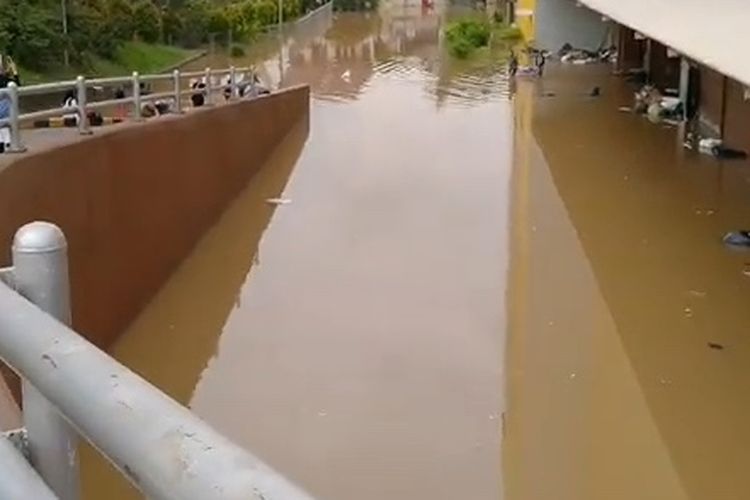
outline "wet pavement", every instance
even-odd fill
[[[620,500],[732,500],[746,498],[750,480],[743,467],[750,457],[749,343],[750,253],[730,252],[720,242],[723,232],[745,226],[750,217],[750,172],[744,163],[720,162],[683,150],[676,131],[617,110],[630,99],[630,89],[604,66],[550,68],[543,82],[508,83],[500,58],[487,56],[461,63],[445,57],[438,35],[445,12],[385,3],[377,15],[342,14],[325,34],[288,39],[279,58],[267,57],[262,68],[287,83],[311,82],[313,98],[310,125],[301,123],[115,346],[114,355],[321,499]],[[138,498],[118,477],[88,452],[84,458],[85,498]],[[600,99],[586,96],[595,84],[603,88]],[[288,198],[288,204],[271,205],[267,198]]]

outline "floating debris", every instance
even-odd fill
[[[669,379],[661,378],[660,380],[660,384],[665,385],[671,385],[672,383],[673,382]]]
[[[576,373],[571,373],[568,378],[572,380],[576,378]]]
[[[318,412],[318,416],[323,417],[327,416],[327,411],[325,410],[321,410]]]
[[[274,205],[284,205],[289,204],[291,203],[291,199],[283,198],[269,198],[265,200],[267,204]]]
[[[735,247],[750,247],[750,231],[744,230],[740,230],[738,231],[732,231],[725,234],[722,241],[727,245]]]
[[[745,263],[742,273],[745,276],[750,277],[750,265],[749,263]]]
[[[692,309],[689,307],[685,307],[683,310],[684,313],[686,317],[692,317],[693,313]]]
[[[622,106],[617,109],[621,112],[627,112],[629,113],[633,111],[633,110],[631,107],[627,106]]]
[[[713,216],[716,212],[716,210],[708,208],[706,209],[696,208],[695,211],[696,215],[700,215]]]
[[[695,290],[691,290],[687,292],[690,296],[698,298],[704,298],[708,295],[705,291]]]
[[[708,342],[707,344],[709,348],[716,350],[722,350],[726,347],[723,345],[718,343],[712,342]]]

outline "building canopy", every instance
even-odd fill
[[[610,18],[668,46],[685,56],[750,86],[750,58],[746,52],[750,47],[750,2],[742,0],[580,0],[584,5]]]

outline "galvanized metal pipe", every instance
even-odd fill
[[[58,117],[66,115],[71,114],[71,109],[64,107],[59,107],[50,109],[43,110],[22,114],[19,118],[21,122],[31,121],[45,118]]]
[[[83,76],[78,76],[76,82],[79,119],[79,132],[83,135],[91,134],[92,133],[89,126],[87,111],[87,89],[86,82]]]
[[[111,77],[91,79],[87,80],[88,84],[92,86],[106,86],[128,84],[132,81],[132,76],[126,76],[124,77]]]
[[[7,87],[7,94],[10,101],[9,125],[10,141],[9,152],[22,152],[26,150],[21,141],[20,132],[20,113],[18,87],[15,82],[10,82]]]
[[[182,108],[181,103],[182,99],[181,86],[181,75],[179,69],[175,69],[173,72],[174,90],[174,112],[178,114],[182,113]]]
[[[66,91],[75,88],[76,84],[76,80],[69,80],[71,81],[66,81],[24,86],[19,88],[19,95],[22,96],[36,95],[45,94],[53,92]]]
[[[205,68],[205,100],[204,106],[211,106],[213,102],[212,97],[212,71],[210,67]]]
[[[138,121],[142,120],[141,99],[141,90],[139,73],[137,71],[132,74],[133,109],[133,115],[135,120]]]
[[[0,482],[0,499],[14,500],[19,499],[48,500],[59,500],[22,455],[6,437],[0,437],[0,469],[4,477]]]
[[[236,77],[236,71],[234,66],[230,66],[230,99],[234,99],[238,94],[237,90]]]
[[[151,500],[312,500],[309,496],[242,448],[230,442],[193,414],[53,317],[43,312],[4,284],[0,284],[0,357],[48,398],[76,428]]]
[[[120,99],[113,99],[101,101],[92,102],[87,104],[87,108],[90,110],[105,109],[103,108],[113,107],[118,105],[134,103],[134,98],[130,97]]]
[[[62,231],[51,223],[36,222],[25,225],[16,232],[12,248],[13,272],[17,292],[36,305],[40,309],[63,324],[69,325],[71,320],[67,254],[67,244]],[[31,460],[35,468],[61,500],[76,500],[80,498],[78,451],[78,436],[54,406],[37,389],[32,381],[22,376],[23,421],[28,437]]]

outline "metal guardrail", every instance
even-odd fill
[[[0,499],[79,500],[80,493],[78,469],[77,439],[80,433],[150,500],[313,500],[308,495],[246,451],[219,434],[192,413],[69,328],[70,312],[66,240],[62,232],[55,224],[35,222],[22,227],[16,234],[12,248],[13,266],[0,271],[0,357],[22,377],[23,419],[30,463],[18,449],[13,447],[7,434],[0,439]]]
[[[127,77],[85,79],[82,75],[74,80],[18,87],[14,82],[9,83],[7,88],[0,89],[0,99],[9,99],[9,118],[0,119],[0,128],[7,127],[9,131],[9,146],[6,151],[12,153],[24,152],[26,149],[21,138],[21,123],[40,119],[75,115],[80,134],[91,134],[88,118],[89,111],[125,104],[132,106],[132,117],[137,121],[142,119],[142,107],[145,102],[167,99],[173,100],[173,113],[182,113],[182,98],[199,91],[192,89],[183,90],[183,80],[190,78],[200,78],[205,84],[205,89],[201,89],[205,97],[205,107],[214,103],[213,94],[217,91],[223,91],[228,85],[231,89],[229,98],[234,99],[240,96],[237,74],[250,74],[250,84],[255,85],[251,68],[237,68],[231,67],[217,70],[209,68],[201,72],[181,72],[178,68],[170,74],[159,74],[139,75],[138,71]],[[20,112],[20,101],[23,97],[68,91],[75,90],[77,106],[68,108],[59,107],[26,113]],[[125,86],[129,88],[131,96],[120,99],[112,99],[87,104],[87,90],[99,87]],[[171,90],[152,94],[144,94],[141,87],[143,83],[162,82],[171,83]],[[229,77],[228,83],[223,83],[221,79]]]

